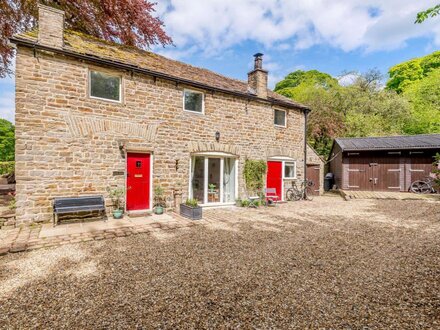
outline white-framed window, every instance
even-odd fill
[[[185,89],[183,93],[183,107],[184,111],[188,111],[197,113],[204,114],[204,94],[203,92],[186,89]]]
[[[284,162],[284,179],[296,179],[296,162],[286,162],[288,161]]]
[[[90,70],[89,73],[89,97],[93,98],[115,102],[121,102],[122,79],[121,76],[105,73],[100,71]]]
[[[280,127],[286,127],[286,112],[287,111],[283,110],[274,109],[274,125]]]

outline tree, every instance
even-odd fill
[[[283,80],[276,85],[275,91],[283,95],[308,105],[313,110],[309,116],[308,131],[308,141],[319,154],[326,156],[330,150],[334,138],[343,136],[350,137],[357,137],[379,135],[400,134],[410,117],[409,105],[406,99],[392,90],[383,90],[382,85],[382,75],[376,68],[361,74],[356,74],[352,84],[348,86],[341,86],[336,79],[327,74],[315,70],[309,71],[296,71],[290,74]]]
[[[141,48],[147,48],[153,45],[160,44],[164,46],[172,43],[172,39],[165,33],[163,22],[157,17],[153,16],[155,3],[145,0],[79,0],[75,1],[63,0],[42,0],[41,3],[64,10],[66,27],[75,30],[92,35],[99,38]],[[13,50],[8,43],[8,39],[13,35],[34,28],[37,23],[38,10],[37,6],[38,0],[0,0],[0,78],[12,73],[11,64],[14,54]]]
[[[437,51],[424,57],[412,59],[408,61],[398,64],[394,66],[389,69],[389,79],[386,85],[388,89],[394,90],[398,93],[403,93],[411,84],[424,78],[431,72],[435,70],[440,68],[440,51]]]
[[[280,94],[293,99],[297,101],[305,103],[313,109],[309,116],[308,125],[308,141],[317,152],[324,155],[328,152],[331,147],[332,139],[340,135],[344,130],[344,124],[343,115],[339,110],[336,96],[337,90],[340,87],[337,80],[328,74],[314,70],[306,71],[298,70],[287,75],[285,79],[276,84],[275,91]]]
[[[438,4],[435,6],[427,9],[427,10],[417,13],[417,16],[415,22],[419,24],[423,22],[430,17],[434,17],[438,15],[440,15],[440,4]]]
[[[403,96],[411,103],[411,121],[408,121],[404,128],[404,132],[408,134],[440,133],[440,68],[431,72],[421,80],[414,82],[404,90]]]
[[[0,119],[0,161],[13,161],[15,156],[15,126],[8,121],[4,119]]]

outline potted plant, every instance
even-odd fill
[[[195,199],[187,199],[185,203],[180,204],[180,215],[181,215],[188,218],[192,220],[198,220],[202,218],[202,208],[198,205],[198,201]]]
[[[107,190],[109,194],[110,200],[111,198],[114,209],[113,207],[113,218],[118,219],[122,218],[124,211],[124,201],[123,197],[125,193],[124,188],[119,187],[113,188],[108,187]]]
[[[242,202],[243,202],[241,198],[239,198],[235,200],[235,205],[238,207],[242,207]]]
[[[216,188],[216,185],[211,183],[211,184],[208,185],[209,190],[212,194],[215,190]]]
[[[163,210],[165,205],[164,190],[161,186],[156,186],[154,190],[154,213],[157,214],[163,214]]]

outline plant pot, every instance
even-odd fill
[[[196,207],[192,207],[182,203],[181,205],[180,203],[180,215],[181,215],[192,220],[198,220],[202,219],[202,207],[198,206]]]
[[[243,204],[242,200],[236,200],[235,205],[238,207],[242,207],[243,205]]]
[[[115,210],[114,209],[113,214],[114,219],[121,219],[123,215],[124,211],[123,213],[123,210]]]
[[[159,215],[162,214],[163,214],[163,206],[156,206],[154,209],[154,213]]]

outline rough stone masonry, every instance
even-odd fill
[[[67,44],[63,38],[64,12],[40,5],[40,29],[34,45],[47,47],[32,47],[27,44],[17,42],[16,75],[16,216],[18,224],[32,222],[44,222],[52,220],[52,201],[54,197],[102,194],[106,196],[106,186],[125,186],[125,176],[114,173],[125,173],[126,165],[125,151],[149,152],[153,155],[153,186],[160,185],[164,188],[169,207],[173,206],[174,194],[181,194],[183,199],[188,197],[190,157],[192,153],[211,151],[228,153],[238,158],[238,188],[240,197],[245,195],[243,168],[246,159],[267,159],[272,156],[288,157],[296,160],[297,178],[301,179],[303,175],[304,139],[304,109],[279,105],[267,101],[267,71],[257,68],[249,74],[249,82],[256,91],[257,96],[244,97],[225,92],[216,92],[199,88],[204,93],[205,105],[204,114],[190,113],[182,110],[182,95],[185,88],[195,89],[191,84],[177,83],[169,79],[121,69],[114,66],[99,64],[60,52]],[[96,70],[120,76],[122,80],[122,99],[120,103],[90,98],[88,91],[88,80],[89,70]],[[286,110],[286,128],[274,126],[274,109]],[[220,141],[215,140],[215,132],[220,132]],[[126,151],[120,149],[121,142],[125,147]]]

